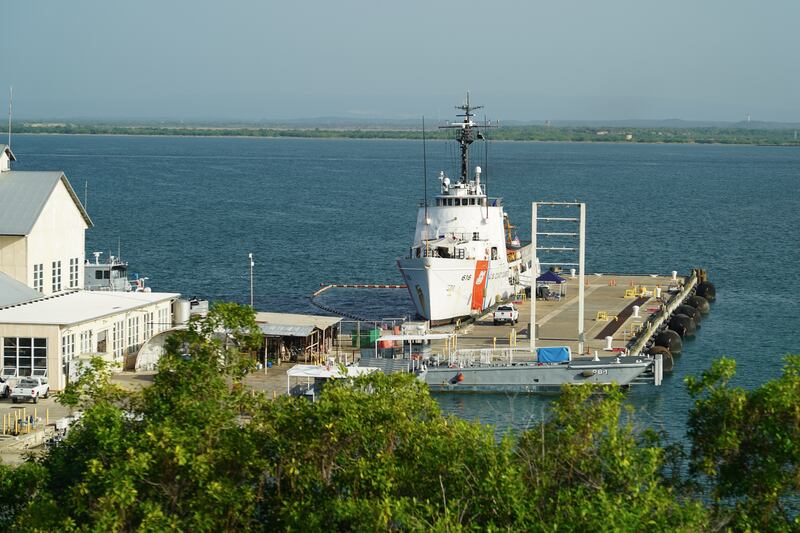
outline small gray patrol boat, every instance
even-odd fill
[[[145,286],[146,278],[142,278],[135,274],[133,280],[129,279],[128,272],[128,263],[113,255],[107,261],[101,262],[100,257],[103,252],[93,252],[95,262],[91,262],[87,259],[84,265],[84,289],[92,291],[137,292],[150,292],[150,288]]]
[[[378,338],[373,355],[362,354],[358,366],[378,368],[386,373],[411,372],[427,384],[432,391],[451,392],[534,393],[558,393],[564,384],[585,384],[627,386],[636,383],[651,383],[659,386],[664,373],[660,355],[654,357],[642,355],[599,358],[573,358],[569,346],[538,348],[534,354],[525,349],[494,349],[458,350],[446,356],[431,354],[430,342],[455,337],[453,333],[416,334],[387,335]],[[396,342],[393,348],[378,350],[378,343]]]

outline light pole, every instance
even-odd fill
[[[250,305],[252,309],[254,306],[254,296],[253,273],[253,266],[254,268],[253,254],[249,252],[248,256],[249,260],[250,287]]]

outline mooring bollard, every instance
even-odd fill
[[[613,336],[607,336],[605,337],[606,343],[605,351],[610,351],[612,350]]]
[[[640,318],[640,307],[638,306],[633,306],[632,311],[633,309],[633,318]]]

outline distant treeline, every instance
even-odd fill
[[[767,145],[776,146],[800,146],[796,129],[706,128],[652,128],[618,127],[609,128],[578,126],[527,126],[504,126],[493,128],[486,135],[492,140],[515,141],[589,142],[691,143],[705,143]],[[422,139],[422,131],[409,129],[331,128],[302,128],[221,126],[217,127],[172,125],[66,124],[22,123],[14,126],[15,133],[118,135],[216,136],[379,139]],[[428,139],[446,139],[452,137],[452,132],[434,129],[425,133]]]

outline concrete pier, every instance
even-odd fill
[[[555,346],[570,346],[574,356],[585,355],[614,356],[627,348],[632,354],[639,353],[664,317],[682,301],[696,281],[696,276],[679,276],[674,281],[671,275],[587,274],[585,283],[584,354],[578,354],[578,278],[560,274],[567,279],[565,296],[559,299],[537,300],[536,305],[538,331],[536,347]],[[514,301],[521,315],[516,325],[493,325],[492,312],[488,312],[471,324],[458,328],[458,350],[517,347],[516,358],[531,347],[529,329],[531,306],[528,298]],[[610,349],[608,349],[606,337],[611,337]],[[436,352],[442,347],[434,346]]]

